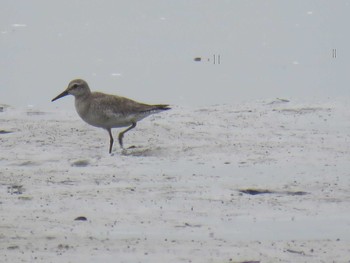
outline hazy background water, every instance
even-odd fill
[[[122,95],[147,103],[165,103],[185,105],[198,105],[224,103],[234,103],[238,101],[280,97],[285,98],[317,98],[349,96],[349,49],[350,1],[340,0],[269,0],[265,1],[255,0],[201,0],[138,0],[112,1],[70,0],[56,1],[34,0],[2,0],[0,11],[0,102],[14,106],[57,107],[49,101],[64,89],[72,78],[83,78],[89,82],[91,89]],[[60,101],[60,107],[73,108],[72,98]],[[200,56],[201,62],[193,61]]]

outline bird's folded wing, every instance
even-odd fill
[[[93,104],[91,110],[103,112],[107,117],[111,117],[117,115],[126,115],[135,114],[147,111],[153,110],[154,106],[141,103],[135,101],[127,98],[113,95],[99,94],[100,96],[95,97],[95,100]]]

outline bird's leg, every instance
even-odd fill
[[[109,153],[111,154],[113,144],[114,140],[112,135],[111,128],[107,128],[107,130],[109,134],[110,138],[110,142]]]
[[[119,133],[118,139],[119,141],[120,146],[123,150],[123,143],[122,141],[124,134],[135,127],[136,127],[136,122],[133,122],[131,126],[125,130]]]

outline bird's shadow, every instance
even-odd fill
[[[164,154],[165,153],[163,148],[159,147],[152,148],[148,148],[132,146],[122,150],[121,155],[126,156],[144,157],[148,157],[163,156]]]

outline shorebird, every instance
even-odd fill
[[[111,153],[114,140],[112,134],[112,128],[129,127],[119,133],[118,140],[121,148],[123,149],[123,140],[124,134],[134,128],[135,128],[137,122],[152,114],[171,109],[168,105],[162,104],[154,105],[150,105],[142,103],[123,97],[115,95],[111,95],[99,92],[91,92],[87,82],[81,79],[76,79],[71,81],[65,91],[52,99],[52,102],[67,95],[73,95],[75,98],[75,107],[78,114],[85,122],[93,126],[102,128],[108,131],[110,138],[109,154]]]

